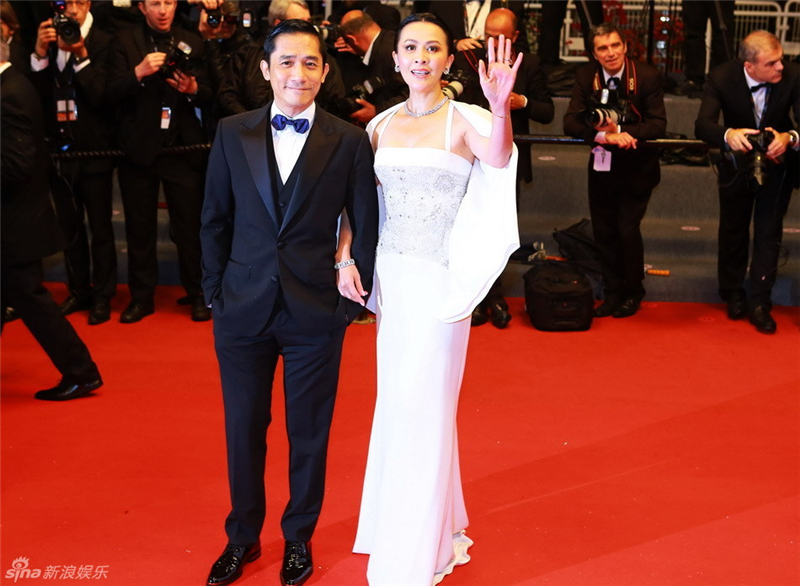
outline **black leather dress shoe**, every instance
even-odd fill
[[[762,304],[754,307],[750,314],[749,320],[751,324],[753,324],[759,332],[766,334],[774,334],[777,328],[777,324],[772,317],[768,306]]]
[[[619,300],[611,298],[607,298],[604,302],[594,310],[594,317],[602,318],[603,317],[608,317],[612,315],[619,305]]]
[[[69,315],[78,311],[91,310],[91,301],[88,299],[82,299],[72,295],[70,295],[59,306],[62,315]]]
[[[487,311],[487,308],[483,302],[482,302],[477,305],[473,311],[471,318],[471,326],[478,326],[483,325],[488,322],[489,318]]]
[[[109,321],[111,312],[109,301],[98,301],[92,305],[89,315],[88,322],[89,325],[97,325]]]
[[[193,296],[191,303],[191,319],[198,322],[210,320],[212,316],[211,313],[211,309],[207,307],[202,295],[197,296]]]
[[[500,329],[504,329],[512,319],[512,317],[508,310],[508,305],[504,299],[498,299],[500,300],[490,302],[488,305],[491,316],[491,321],[494,326]]]
[[[614,318],[623,318],[632,316],[636,314],[640,307],[640,299],[636,298],[626,298],[614,310],[612,314]]]
[[[313,565],[310,546],[309,542],[295,541],[286,541],[285,546],[283,564],[280,573],[280,579],[283,586],[299,586],[305,582],[311,575],[313,571]]]
[[[3,323],[7,323],[15,320],[19,318],[19,316],[13,307],[6,307],[3,314],[2,321]]]
[[[261,547],[259,542],[248,546],[242,545],[227,545],[224,551],[213,565],[209,574],[207,581],[207,586],[223,586],[231,583],[238,579],[242,574],[245,565],[258,559],[261,554]]]
[[[154,309],[153,305],[140,302],[132,301],[122,313],[120,317],[120,323],[134,323],[139,321],[145,317],[154,313]]]
[[[35,398],[42,400],[55,401],[64,401],[77,398],[82,397],[101,387],[103,383],[101,378],[99,377],[91,382],[81,383],[74,383],[66,382],[62,379],[57,386],[50,389],[39,391],[35,393]]]
[[[729,294],[727,302],[727,314],[730,319],[735,320],[743,318],[747,315],[747,311],[746,298],[744,292],[740,291],[735,291]]]

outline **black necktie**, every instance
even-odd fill
[[[296,132],[303,134],[309,130],[309,120],[301,118],[297,119],[291,119],[281,114],[276,114],[271,121],[272,126],[279,131],[284,130],[287,125],[293,126]]]
[[[607,82],[607,87],[610,89],[618,89],[620,84],[620,78],[616,77],[610,77]]]
[[[765,82],[751,87],[750,90],[753,94],[754,93],[758,91],[763,88],[769,88],[771,84],[767,82]]]

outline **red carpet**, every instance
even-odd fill
[[[487,325],[473,330],[459,420],[465,494],[471,521],[472,561],[445,579],[444,585],[653,586],[784,586],[800,584],[800,316],[797,308],[776,308],[777,335],[761,336],[747,322],[730,322],[719,305],[648,303],[633,319],[597,319],[588,333],[542,333],[530,327],[519,300],[511,300],[515,318],[504,332]],[[93,579],[108,585],[200,585],[225,542],[223,523],[228,508],[221,401],[210,323],[191,323],[187,308],[176,306],[179,288],[160,288],[156,314],[133,326],[116,322],[128,298],[122,293],[115,302],[113,321],[93,328],[85,324],[85,313],[70,316],[101,369],[106,384],[94,396],[61,404],[35,401],[32,393],[55,383],[59,376],[19,320],[8,325],[2,335],[2,518],[0,584],[35,585],[90,583]],[[313,544],[316,570],[308,585],[365,586],[366,557],[351,554],[374,397],[374,325],[349,328],[330,456],[328,496]],[[268,466],[268,516],[262,538],[264,556],[247,569],[241,586],[277,585],[282,544],[278,521],[286,498],[286,444],[280,398],[276,397]],[[52,286],[58,300],[66,296],[63,285]]]

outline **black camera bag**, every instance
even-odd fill
[[[523,276],[526,310],[533,326],[541,331],[584,331],[590,328],[593,317],[594,297],[591,283],[584,273],[570,262],[545,260],[536,262]]]

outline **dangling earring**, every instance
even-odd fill
[[[396,64],[394,68],[394,71],[398,73],[400,72],[400,70],[399,65]]]
[[[445,68],[443,72],[444,74],[445,75],[449,75],[450,71],[450,68],[446,68],[446,70]]]

